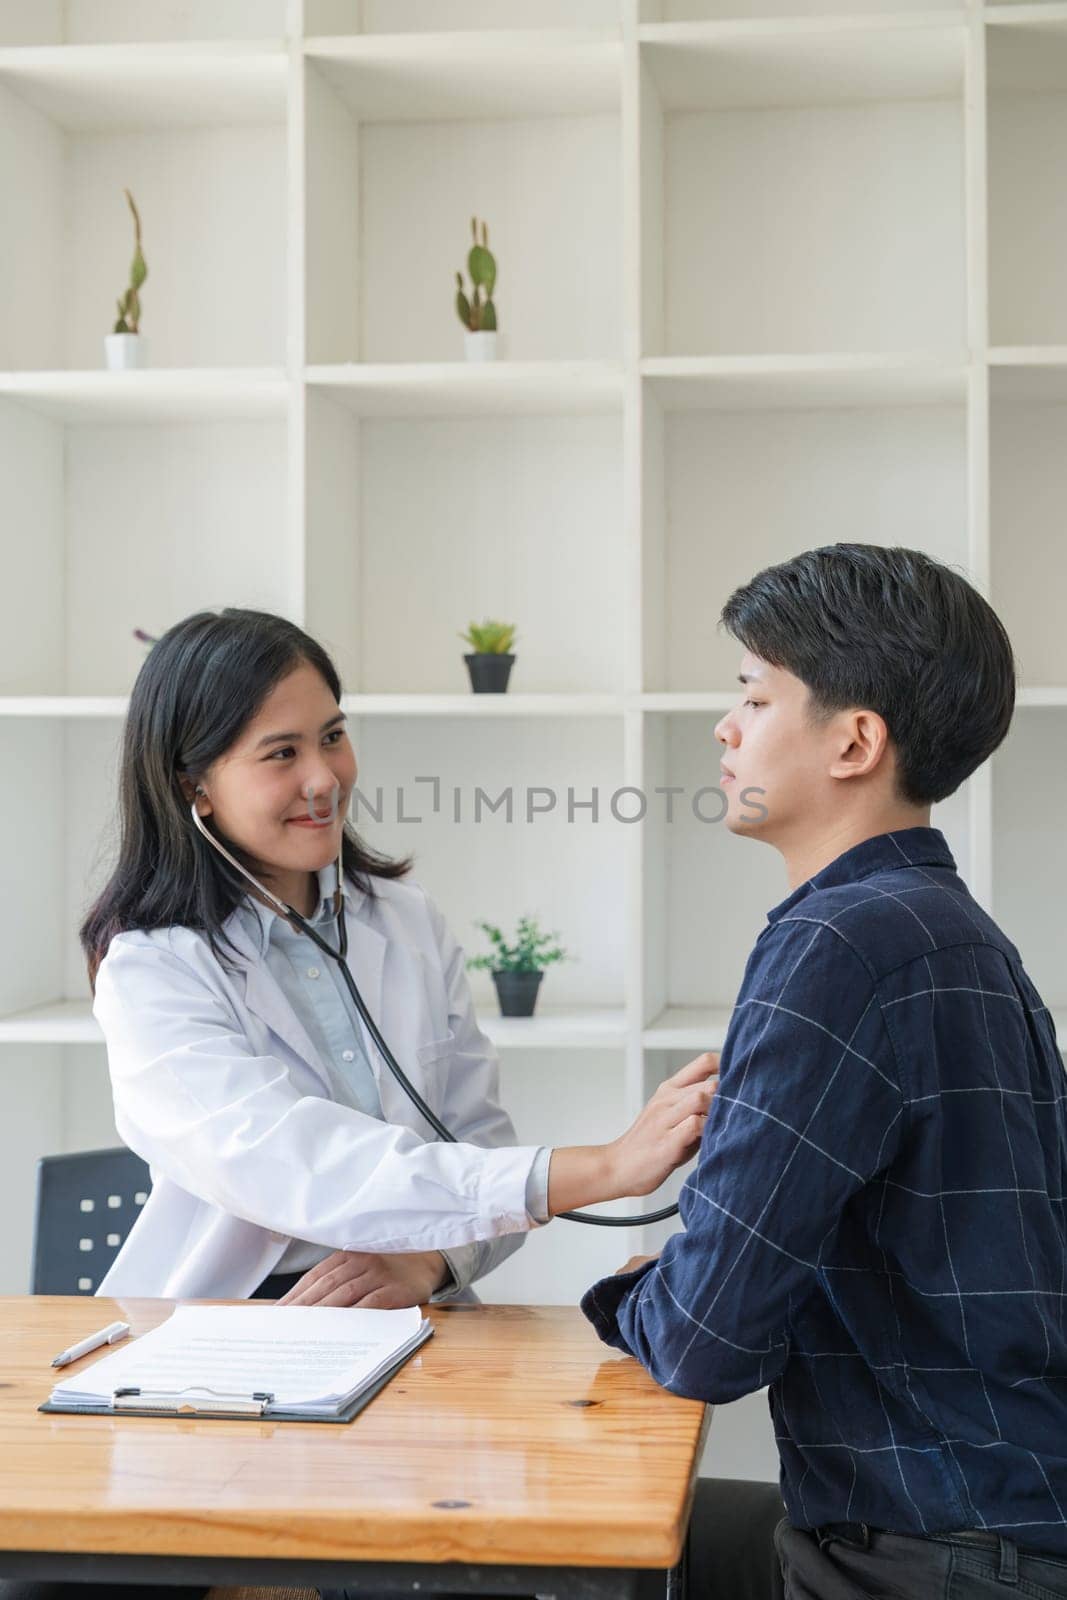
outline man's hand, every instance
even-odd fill
[[[367,1309],[403,1309],[425,1304],[449,1277],[449,1268],[439,1251],[390,1254],[338,1251],[328,1256],[302,1276],[289,1292],[275,1304],[282,1305],[361,1307]]]
[[[614,1275],[624,1275],[633,1272],[646,1265],[658,1260],[658,1255],[647,1255],[645,1256],[636,1256],[629,1259],[624,1265],[617,1269]]]

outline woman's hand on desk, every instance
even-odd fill
[[[390,1254],[336,1251],[309,1270],[277,1304],[361,1307],[368,1309],[402,1309],[424,1304],[450,1275],[443,1256],[437,1251]]]
[[[663,1082],[627,1131],[610,1144],[599,1146],[554,1148],[549,1169],[549,1210],[552,1215],[612,1199],[653,1193],[673,1170],[696,1154],[718,1082],[719,1053],[706,1051]]]

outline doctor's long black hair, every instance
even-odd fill
[[[224,961],[222,925],[242,897],[234,872],[197,832],[178,779],[183,775],[196,783],[237,738],[276,685],[304,662],[317,670],[339,702],[342,682],[324,647],[293,623],[281,616],[245,609],[197,612],[171,627],[151,649],[135,681],[124,729],[119,786],[120,832],[118,858],[109,880],[78,929],[92,984],[112,938],[122,931],[182,925],[205,932],[215,956]],[[411,859],[393,860],[366,847],[346,821],[341,846],[345,876],[373,898],[375,877],[395,879],[410,871]],[[222,839],[233,855],[252,870],[255,864],[229,838]]]

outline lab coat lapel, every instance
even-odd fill
[[[250,961],[245,970],[245,1004],[303,1060],[328,1089],[329,1085],[319,1054],[266,964],[250,941],[245,929],[239,924],[227,930],[249,955]],[[363,920],[361,915],[366,897],[349,885],[346,889],[345,912],[349,943],[347,962],[371,1015],[382,1029],[381,1007],[386,939]],[[324,964],[332,959],[323,955]]]
[[[319,1054],[276,981],[264,963],[257,961],[247,972],[246,980],[245,1003],[249,1010],[262,1021],[294,1051],[308,1066],[327,1088],[329,1084]]]

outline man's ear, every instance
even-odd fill
[[[831,778],[846,779],[868,776],[886,759],[890,744],[886,722],[879,714],[869,710],[855,710],[843,714],[837,755],[828,769]]]

